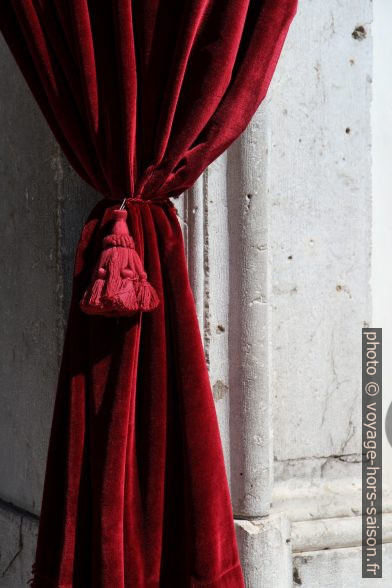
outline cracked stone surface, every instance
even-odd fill
[[[0,309],[1,323],[0,346],[0,387],[1,401],[0,422],[0,499],[39,515],[51,420],[64,332],[64,319],[69,304],[74,253],[80,230],[88,210],[97,199],[95,194],[71,171],[39,110],[4,41],[0,37],[0,126],[2,130],[0,145],[0,229],[4,254],[0,257]]]
[[[31,577],[31,569],[34,559],[38,528],[37,520],[27,514],[20,513],[0,505],[0,588],[20,588],[25,585]]]
[[[293,558],[293,581],[292,588],[300,587],[305,588],[335,588],[339,587],[350,588],[372,588],[376,586],[382,588],[390,588],[392,575],[392,543],[383,545],[383,579],[361,579],[361,546],[342,549],[335,549],[302,553]]]
[[[361,381],[361,328],[370,321],[371,173],[370,105],[371,99],[372,46],[371,32],[372,6],[370,0],[360,0],[353,6],[339,1],[305,0],[301,2],[270,90],[269,117],[271,140],[268,168],[269,186],[269,232],[272,257],[272,311],[274,419],[274,453],[277,461],[355,454],[360,446],[360,403],[357,396]]]

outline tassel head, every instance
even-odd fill
[[[113,226],[110,234],[104,237],[102,244],[102,250],[93,274],[91,282],[80,303],[81,309],[88,314],[95,314],[112,317],[121,316],[131,316],[140,311],[148,312],[155,309],[159,303],[159,299],[155,290],[149,282],[141,260],[135,248],[134,240],[129,233],[127,222],[127,211],[123,209],[113,210]]]

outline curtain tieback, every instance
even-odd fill
[[[169,198],[159,199],[146,199],[139,197],[132,197],[128,198],[125,198],[122,203],[121,207],[123,208],[133,204],[146,204],[159,205],[163,206],[165,205],[170,206],[174,206]]]
[[[159,298],[154,288],[149,282],[141,260],[135,248],[134,241],[129,232],[127,221],[127,212],[126,207],[136,204],[172,204],[168,199],[160,201],[146,200],[139,198],[124,199],[120,208],[113,210],[113,226],[110,234],[104,237],[102,244],[102,251],[94,271],[91,282],[80,303],[80,308],[87,314],[108,316],[110,317],[129,316],[141,311],[147,312],[155,309],[159,303]]]

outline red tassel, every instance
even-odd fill
[[[138,294],[139,308],[143,311],[149,311],[154,309],[158,305],[159,301],[157,294],[154,288],[150,284],[147,280],[147,275],[144,271],[140,276],[140,280],[138,283]]]
[[[80,304],[81,309],[88,314],[98,314],[106,316],[130,316],[139,311],[152,311],[159,305],[159,299],[155,290],[147,280],[147,276],[140,258],[135,249],[134,241],[130,235],[126,221],[128,211],[120,209],[114,211],[114,223],[112,233],[103,239],[103,249],[94,273],[93,279]]]

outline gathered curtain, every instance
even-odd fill
[[[103,196],[85,223],[76,253],[73,289],[50,438],[33,583],[36,588],[74,587],[131,588],[240,588],[244,585],[235,536],[231,504],[214,404],[188,275],[180,226],[171,199],[190,187],[209,164],[223,152],[245,128],[266,93],[298,0],[115,0],[107,3],[89,0],[1,0],[0,28],[33,94],[64,153],[78,174]],[[105,237],[110,231],[113,212],[125,199],[129,232],[160,302],[154,310],[121,317],[92,316],[83,312],[79,303],[88,285]]]

